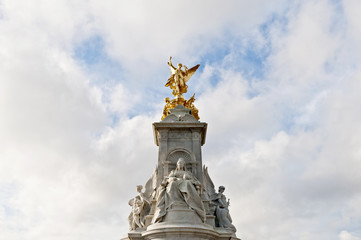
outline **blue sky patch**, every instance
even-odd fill
[[[114,86],[123,77],[121,65],[113,59],[109,57],[105,50],[105,41],[101,36],[97,35],[92,37],[91,37],[75,47],[74,50],[74,58],[85,68],[91,77],[91,83],[101,87],[104,85],[105,87]]]
[[[103,39],[99,36],[94,36],[86,40],[79,45],[75,47],[74,52],[74,57],[88,65],[95,64],[104,59],[105,56],[104,49],[105,44]]]

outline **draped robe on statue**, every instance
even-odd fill
[[[203,222],[205,221],[206,215],[202,200],[197,191],[196,186],[200,186],[200,182],[189,172],[185,170],[180,170],[176,169],[171,172],[168,177],[160,187],[158,190],[158,199],[155,213],[153,219],[153,223],[161,221],[166,214],[168,209],[174,204],[179,203],[185,203],[192,209],[196,212]]]

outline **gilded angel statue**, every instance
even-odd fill
[[[170,66],[171,74],[172,74],[165,85],[167,88],[168,86],[173,90],[172,94],[175,96],[182,96],[182,94],[187,92],[187,87],[186,83],[195,72],[198,68],[200,66],[199,64],[189,69],[184,65],[183,66],[180,62],[177,66],[177,68],[173,66],[172,62],[171,61],[172,57],[170,57],[168,64]],[[182,69],[184,66],[184,70]]]
[[[220,186],[218,192],[219,193],[216,193],[214,185],[208,173],[208,168],[204,166],[203,167],[203,179],[204,189],[206,196],[210,201],[210,208],[211,214],[215,215],[216,216],[215,223],[216,227],[220,227],[231,230],[231,231],[236,232],[236,228],[235,227],[232,223],[232,219],[230,215],[229,210],[228,208],[230,204],[230,200],[227,201],[226,197],[223,193],[225,189],[225,187],[224,186]]]

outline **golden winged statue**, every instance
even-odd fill
[[[187,93],[187,87],[186,83],[191,77],[193,75],[200,65],[199,64],[189,69],[184,65],[183,66],[180,62],[177,66],[177,68],[173,66],[172,62],[171,61],[172,57],[170,57],[168,64],[170,68],[172,74],[165,85],[166,87],[170,87],[173,91],[172,94],[177,98],[183,98],[183,93]],[[184,70],[182,69],[184,66]]]
[[[170,68],[171,72],[171,76],[170,77],[165,85],[167,87],[169,87],[173,90],[172,93],[176,98],[171,100],[169,97],[164,98],[165,104],[163,111],[162,120],[166,118],[170,114],[170,110],[174,108],[178,105],[182,105],[186,108],[190,109],[193,116],[199,121],[198,110],[194,105],[195,98],[195,94],[188,100],[184,99],[183,93],[186,93],[188,87],[186,83],[196,71],[200,65],[199,64],[189,69],[185,66],[180,63],[175,68],[171,61],[172,57],[170,57],[168,64]]]

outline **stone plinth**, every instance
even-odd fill
[[[202,181],[202,162],[201,147],[205,142],[206,137],[207,123],[200,122],[186,111],[190,111],[182,106],[178,106],[170,112],[173,112],[161,122],[153,123],[153,128],[155,144],[159,146],[158,163],[158,183],[160,183],[164,177],[168,175],[171,170],[175,169],[176,162],[180,156],[185,159],[187,169],[193,173],[199,181]]]
[[[163,222],[161,223],[157,223],[150,226],[145,230],[143,229],[138,229],[135,231],[128,233],[127,237],[120,239],[123,240],[241,240],[236,237],[234,233],[232,233],[222,228],[214,228],[207,224],[175,223],[169,223]]]

